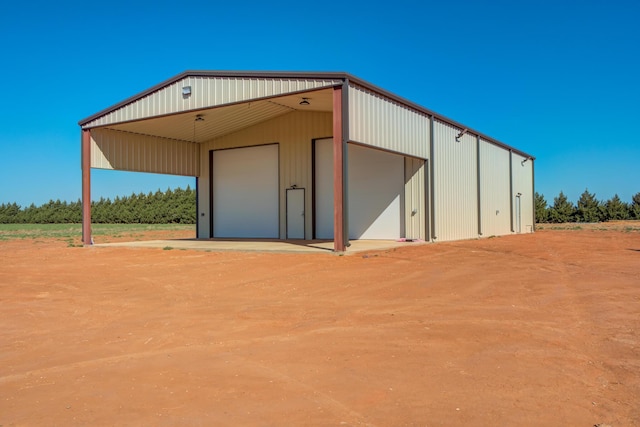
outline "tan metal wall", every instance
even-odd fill
[[[512,194],[514,206],[513,219],[514,229],[515,231],[516,219],[515,198],[518,193],[521,193],[522,224],[521,233],[533,232],[534,220],[533,208],[534,204],[533,179],[533,160],[527,158],[523,156],[513,153],[512,158],[513,190]]]
[[[92,129],[91,134],[91,167],[94,168],[144,172],[190,176],[199,176],[200,152],[197,144],[189,142],[105,129]]]
[[[428,159],[429,155],[430,131],[429,117],[425,114],[412,109],[356,85],[350,84],[348,93],[349,111],[349,140],[422,159]]]
[[[509,163],[510,159],[508,150],[481,139],[480,144],[480,189],[481,211],[482,237],[510,234],[511,230],[510,206]]]
[[[269,78],[233,78],[190,76],[176,82],[86,124],[82,127],[87,128],[143,119],[158,116],[172,114],[198,109],[240,102],[244,101],[333,86],[342,83],[338,80]],[[182,89],[186,86],[191,86],[192,95],[183,99]]]
[[[332,137],[332,113],[312,112],[293,112],[274,119],[210,141],[201,145],[200,162],[201,173],[199,181],[199,238],[207,238],[210,234],[209,167],[209,150],[276,143],[279,143],[280,163],[280,238],[284,239],[286,234],[286,204],[285,195],[286,189],[295,184],[299,188],[305,188],[305,238],[310,239],[312,235],[312,139]]]
[[[435,237],[435,241],[444,241],[474,238],[478,237],[477,170],[477,141],[474,135],[466,134],[460,137],[458,142],[455,138],[462,130],[451,125],[434,119],[434,154],[431,165],[434,173],[434,207]]]
[[[426,205],[425,176],[425,161],[420,159],[405,157],[405,231],[405,236],[409,239],[426,239],[426,234],[425,221],[427,216]]]

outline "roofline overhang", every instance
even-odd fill
[[[461,129],[467,129],[466,133],[472,134],[511,151],[519,155],[535,160],[535,157],[487,135],[468,127],[463,124],[431,110],[370,83],[346,72],[302,72],[280,71],[223,71],[189,70],[181,73],[150,88],[109,107],[78,122],[81,127],[94,120],[142,98],[187,77],[256,78],[326,79],[339,80],[355,84],[415,110]]]

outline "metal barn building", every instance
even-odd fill
[[[90,170],[96,168],[191,176],[197,179],[197,238],[333,239],[335,252],[345,251],[351,239],[417,239],[436,242],[534,231],[534,157],[346,73],[188,71],[79,122],[82,130],[83,243],[91,244],[90,195]]]

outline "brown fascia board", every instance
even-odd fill
[[[279,71],[222,71],[188,70],[173,77],[108,108],[79,121],[78,125],[82,126],[102,116],[107,114],[187,77],[235,77],[258,78],[329,79],[335,79],[350,82],[430,116],[461,129],[468,129],[467,133],[473,134],[492,143],[522,156],[535,160],[535,157],[464,125],[454,120],[433,111],[370,83],[345,72],[301,72]]]

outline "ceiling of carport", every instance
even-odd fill
[[[303,93],[268,99],[259,100],[226,106],[189,112],[108,126],[107,128],[121,131],[200,143],[225,135],[296,110],[328,112],[332,112],[333,89],[325,89],[319,91]],[[303,97],[308,99],[310,105],[299,105]],[[199,115],[202,120],[196,120]]]

